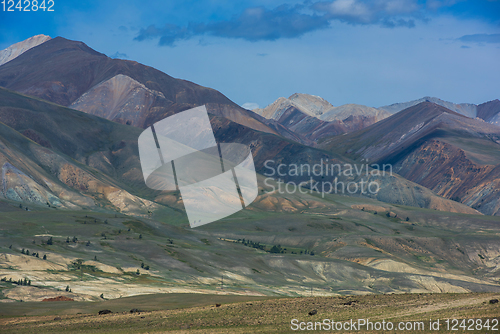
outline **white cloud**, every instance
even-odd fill
[[[250,102],[246,102],[248,103],[244,103],[241,107],[246,109],[251,110],[259,108],[259,105],[256,103]]]

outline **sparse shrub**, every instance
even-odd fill
[[[142,239],[142,234],[140,234],[139,237],[139,239]]]
[[[137,269],[136,274],[139,275],[140,275],[140,273],[139,269]]]
[[[53,239],[51,236],[47,241],[47,245],[52,245],[53,243]]]
[[[143,268],[146,270],[149,270],[150,269],[149,265],[147,265]]]
[[[66,242],[67,243],[71,242],[70,241],[69,237],[67,237]]]
[[[409,221],[410,220],[409,217],[406,217],[406,221]]]

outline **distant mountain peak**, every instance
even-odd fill
[[[475,118],[477,115],[477,105],[468,103],[462,103],[458,104],[451,102],[445,101],[441,99],[434,97],[429,96],[425,96],[419,99],[406,102],[399,103],[395,103],[390,105],[384,106],[377,108],[380,110],[384,110],[392,114],[394,114],[400,111],[416,105],[422,102],[430,102],[444,107],[459,114],[461,114],[470,118]]]
[[[51,37],[46,35],[41,34],[29,38],[23,41],[16,43],[1,51],[0,52],[0,66],[14,59],[20,55],[28,50],[41,44],[51,39]]]
[[[317,118],[329,109],[333,107],[328,101],[318,96],[300,93],[294,93],[288,98],[281,97],[266,107],[261,109],[259,108],[254,110],[254,112],[268,119],[278,120],[288,108],[293,107],[308,116]]]
[[[357,104],[345,104],[337,107],[333,107],[318,118],[325,121],[343,120],[348,118],[351,116],[355,117],[357,116],[374,118],[374,121],[377,122],[392,115],[389,112],[366,106]]]

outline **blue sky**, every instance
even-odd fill
[[[88,0],[84,1],[55,0],[54,12],[0,12],[0,49],[37,34],[43,34],[83,41],[91,47],[110,56],[134,60],[161,70],[172,76],[217,89],[240,105],[264,107],[282,95],[286,97],[296,92],[318,95],[336,105],[355,103],[376,106],[415,99],[425,96],[434,96],[453,102],[480,103],[500,97],[500,0],[345,0],[299,1],[262,0],[240,1],[201,0],[171,1]]]

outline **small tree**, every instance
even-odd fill
[[[94,261],[98,261],[97,256],[95,254]]]
[[[149,265],[147,265],[143,268],[146,270],[149,270],[150,269]]]
[[[83,260],[84,259],[75,259],[77,260],[72,263],[77,269],[81,269],[82,268]]]
[[[139,269],[137,269],[136,274],[139,275],[140,275],[140,273]]]
[[[26,249],[22,248],[21,253],[24,254],[25,254],[25,250]]]
[[[141,268],[144,268],[144,263],[141,263]]]
[[[30,255],[30,251],[28,250],[27,249],[25,254],[27,255]]]
[[[142,239],[142,234],[140,234],[139,237],[139,239]]]
[[[71,242],[70,241],[69,237],[67,237],[66,242],[67,243]]]
[[[406,221],[409,221],[410,220],[409,217],[406,217]]]
[[[280,245],[276,246],[275,244],[270,250],[270,253],[281,253],[281,249]]]
[[[43,260],[47,260],[47,257],[44,253]]]
[[[53,243],[53,239],[51,236],[47,241],[47,245],[52,245]]]
[[[101,293],[100,298],[104,299],[103,293]]]
[[[66,286],[66,287],[65,291],[68,292],[69,292],[70,289],[69,286]]]

